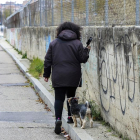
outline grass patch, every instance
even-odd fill
[[[17,127],[23,129],[25,127]]]
[[[107,132],[111,132],[113,130],[109,129],[108,128]]]
[[[27,57],[27,53],[26,53],[22,55],[22,59],[26,59]]]
[[[128,138],[123,138],[123,140],[131,140]]]
[[[109,123],[104,121],[102,121],[101,124],[105,126],[109,126]]]
[[[4,40],[8,43],[10,42],[8,40]]]
[[[30,87],[34,88],[34,86],[30,81]]]
[[[118,135],[117,134],[113,134],[110,136],[118,137]]]
[[[20,51],[16,48],[14,46],[14,50],[15,50],[19,53],[17,54],[21,54],[22,56],[22,51]]]
[[[38,79],[43,73],[44,68],[44,64],[43,61],[38,58],[36,58],[32,60],[29,70],[29,73],[33,76]]]
[[[94,122],[96,119],[96,121],[100,121],[103,120],[103,119],[101,115],[101,113],[99,107],[95,102],[96,101],[91,100],[93,101],[90,101],[91,108],[91,112],[93,117]]]
[[[21,51],[17,51],[19,52],[17,53],[22,55],[22,52]]]

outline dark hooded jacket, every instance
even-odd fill
[[[51,67],[52,69],[52,81],[53,87],[78,87],[81,81],[82,74],[81,73],[81,63],[86,63],[89,57],[89,50],[88,48],[84,48],[80,40],[77,39],[77,37],[76,33],[70,30],[63,30],[55,40],[50,43],[49,48],[46,54],[44,64],[44,72],[43,77],[49,78],[51,73]]]

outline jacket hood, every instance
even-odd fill
[[[77,37],[76,33],[70,30],[64,30],[59,34],[58,38],[62,39],[63,40],[73,40],[77,39]]]

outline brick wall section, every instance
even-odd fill
[[[83,27],[82,36],[82,41],[85,45],[87,40],[91,35],[93,37],[93,41],[91,45],[90,57],[87,63],[82,65],[83,77],[82,75],[83,83],[83,87],[78,89],[77,93],[82,101],[89,100],[95,100],[100,107],[104,119],[111,124],[111,126],[119,132],[133,140],[140,140],[140,104],[139,81],[139,70],[140,62],[139,64],[140,42],[140,27],[115,27],[111,28],[99,27]],[[33,59],[34,57],[38,57],[43,60],[46,52],[48,48],[49,44],[55,37],[55,31],[56,27],[51,27],[47,28],[43,27],[27,27],[20,29],[7,29],[5,36],[9,42],[24,53],[27,52],[28,59]]]

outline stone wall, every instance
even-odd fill
[[[139,60],[140,48],[140,27],[115,27],[111,28],[107,27],[83,27],[82,36],[82,43],[85,45],[88,38],[91,36],[94,38],[91,44],[91,48],[89,60],[86,64],[82,64],[82,68],[83,74],[82,78],[83,82],[83,87],[78,89],[77,93],[83,101],[88,100],[95,100],[100,107],[104,119],[109,122],[112,127],[125,136],[130,138],[132,140],[140,140],[140,104],[139,81],[139,70],[140,64]],[[47,28],[43,27],[26,27],[21,29],[7,29],[6,34],[5,34],[8,41],[15,47],[20,50],[24,53],[27,52],[28,59],[33,59],[34,57],[38,57],[43,60],[46,52],[47,52],[50,43],[55,37],[55,31],[56,27],[51,27]]]

